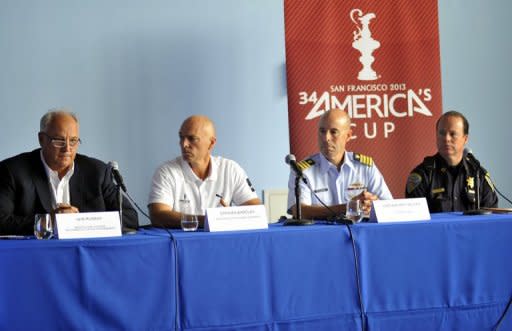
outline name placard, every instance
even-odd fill
[[[263,229],[268,229],[268,219],[264,205],[251,205],[249,206],[223,207],[217,208],[208,208],[206,211],[206,216],[204,228],[204,231],[209,232],[232,231],[246,230]]]
[[[378,223],[397,222],[418,221],[431,220],[430,214],[426,200],[423,196],[422,198],[397,199],[391,200],[379,200],[373,201],[373,205],[370,218],[371,221],[377,221]]]
[[[105,237],[117,237],[122,235],[119,214],[117,211],[111,211],[108,212],[69,213],[57,214],[55,216],[55,227],[56,237],[59,239],[96,238]]]

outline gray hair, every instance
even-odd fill
[[[66,115],[70,116],[74,119],[77,124],[79,123],[77,115],[66,108],[52,108],[46,113],[41,117],[40,124],[40,132],[45,132],[48,126],[55,117],[58,116]]]

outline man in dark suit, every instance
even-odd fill
[[[119,209],[117,188],[113,181],[111,169],[105,162],[76,153],[80,143],[79,132],[79,124],[76,116],[72,113],[61,110],[47,112],[41,119],[40,130],[38,137],[41,148],[9,158],[0,162],[0,234],[33,234],[34,214],[39,213],[69,213],[103,211],[115,211]],[[130,203],[124,198],[123,205],[123,221],[125,226],[136,228],[138,224],[137,214]]]

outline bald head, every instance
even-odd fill
[[[208,166],[210,158],[211,152],[216,142],[216,138],[214,124],[208,117],[201,115],[193,115],[186,119],[182,124],[179,133],[181,150],[183,159],[189,163],[193,170],[200,169],[202,173]]]
[[[216,137],[215,128],[213,123],[207,116],[201,115],[192,115],[186,119],[182,124],[181,129],[180,127],[180,132],[187,128],[191,127],[198,130],[211,137]]]
[[[338,109],[333,109],[323,114],[319,121],[318,130],[318,141],[321,153],[323,154],[325,158],[339,168],[343,162],[346,144],[350,140],[352,133],[350,126],[351,122],[350,118],[346,112]]]
[[[349,116],[346,112],[339,109],[332,109],[332,110],[325,112],[320,118],[319,123],[319,127],[326,124],[327,123],[336,123],[340,128],[349,129],[350,129],[351,120]]]
[[[41,117],[40,122],[40,132],[46,132],[51,122],[52,122],[58,117],[69,117],[73,119],[77,124],[79,123],[77,115],[74,113],[65,108],[55,108],[51,109]]]

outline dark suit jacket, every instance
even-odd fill
[[[40,157],[40,148],[31,152],[23,153],[0,162],[0,234],[33,234],[34,214],[39,213],[48,213],[52,210],[50,189],[47,175]],[[70,196],[71,204],[76,207],[82,212],[109,211],[115,211],[119,209],[117,188],[113,181],[110,167],[102,161],[82,155],[76,154],[74,173],[70,180]],[[138,224],[138,215],[127,199],[123,199],[123,221],[125,226],[136,228]]]

